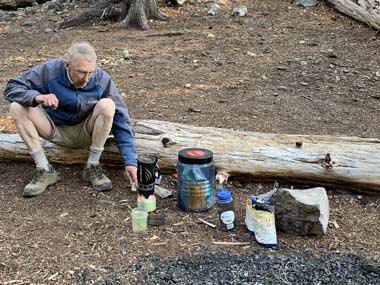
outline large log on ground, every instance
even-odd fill
[[[380,0],[361,0],[357,1],[347,0],[327,0],[333,7],[342,13],[347,15],[353,18],[358,21],[365,23],[371,27],[376,28],[374,29],[380,30]]]
[[[198,127],[162,121],[148,120],[134,122],[133,127],[135,134],[138,153],[148,153],[157,155],[161,169],[174,170],[176,164],[178,151],[187,147],[201,147],[211,149],[214,153],[215,163],[217,171],[226,173],[232,176],[246,176],[262,180],[273,180],[277,179],[292,182],[298,182],[316,185],[326,185],[347,186],[362,191],[380,192],[380,140],[354,137],[343,137],[308,135],[295,135],[249,132],[218,128],[204,127]],[[0,134],[0,160],[31,160],[28,151],[17,134]],[[44,141],[44,146],[51,162],[67,164],[81,163],[86,162],[88,151],[79,149],[65,149]],[[106,147],[102,157],[102,162],[110,164],[121,164],[117,148],[112,144]]]

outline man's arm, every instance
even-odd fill
[[[115,102],[116,108],[113,122],[112,131],[121,156],[128,176],[128,172],[132,176],[132,180],[136,183],[134,180],[137,180],[135,170],[137,163],[137,157],[130,119],[129,115],[128,110],[120,94],[117,89],[115,84],[108,74],[105,71],[101,70],[101,77],[99,81],[102,88],[104,88],[103,97],[111,98]]]
[[[35,97],[40,94],[49,94],[48,85],[48,78],[53,75],[51,71],[48,70],[49,65],[53,65],[51,60],[50,63],[46,62],[40,65],[29,70],[15,78],[9,80],[7,84],[4,92],[4,96],[6,100],[12,102],[16,102],[24,106],[28,107],[32,107],[37,106],[40,102],[36,102]]]

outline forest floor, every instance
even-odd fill
[[[165,7],[161,9],[171,17],[168,22],[150,21],[151,30],[123,29],[116,24],[100,22],[87,26],[57,31],[56,26],[69,12],[77,14],[87,8],[86,4],[61,11],[40,6],[34,9],[0,12],[0,89],[4,90],[7,80],[49,58],[62,57],[73,39],[89,40],[97,50],[100,66],[111,74],[126,102],[132,119],[155,119],[201,126],[219,127],[250,131],[297,134],[323,134],[380,138],[380,97],[379,93],[380,71],[380,37],[375,31],[338,13],[323,2],[313,9],[296,6],[293,1],[244,1],[249,13],[246,17],[231,17],[230,6],[222,6],[216,16],[207,16],[206,3],[202,1],[177,8]],[[328,187],[330,210],[330,224],[324,237],[304,237],[278,232],[278,249],[264,251],[247,232],[244,223],[246,196],[270,190],[272,185],[258,181],[231,180],[227,187],[233,192],[238,222],[237,228],[232,232],[224,232],[201,223],[198,218],[217,224],[216,209],[201,213],[184,212],[177,208],[175,197],[157,200],[158,207],[166,216],[165,226],[151,227],[144,233],[132,233],[128,207],[118,202],[125,200],[134,207],[137,195],[128,189],[121,169],[106,169],[115,189],[106,193],[95,193],[81,178],[81,166],[55,166],[61,177],[61,181],[37,198],[26,199],[21,196],[22,189],[31,177],[34,167],[32,163],[0,162],[0,284],[144,284],[142,272],[150,260],[169,260],[180,255],[214,254],[227,253],[239,255],[257,253],[265,256],[277,253],[321,258],[330,254],[342,257],[356,255],[379,267],[380,257],[380,196],[365,196]],[[9,119],[9,103],[0,97],[0,132],[16,132]],[[212,241],[238,241],[251,243],[243,247],[216,246]],[[169,175],[164,177],[164,185],[176,192]],[[172,279],[160,284],[176,284]],[[130,55],[125,58],[126,48]],[[273,282],[264,279],[264,284]],[[286,282],[282,278],[277,284]]]

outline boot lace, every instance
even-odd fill
[[[100,164],[91,164],[89,167],[89,171],[90,177],[96,178],[95,177],[99,179],[103,178],[104,172]]]
[[[32,181],[32,183],[35,183],[43,180],[43,176],[45,171],[43,168],[36,168],[34,171]]]

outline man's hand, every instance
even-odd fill
[[[125,167],[125,173],[129,180],[129,182],[133,184],[137,187],[138,187],[137,172],[137,167],[135,166],[130,165]],[[133,185],[132,186],[133,188]]]
[[[41,104],[46,107],[53,109],[56,109],[58,106],[59,101],[58,100],[55,94],[51,94],[41,94],[36,96],[35,99],[36,103]]]

